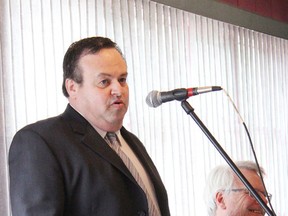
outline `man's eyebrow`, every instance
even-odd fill
[[[98,74],[97,73],[97,77],[104,76],[111,76],[111,74],[106,73],[102,72]]]
[[[127,76],[128,74],[128,72],[124,72],[119,76]]]
[[[111,77],[112,75],[108,73],[103,72],[101,73],[100,73],[96,76],[99,77]],[[122,75],[121,73],[119,77],[126,76],[128,76],[128,72],[123,72]]]

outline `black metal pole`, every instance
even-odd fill
[[[266,204],[255,190],[234,163],[217,141],[207,128],[194,112],[194,108],[185,100],[181,102],[182,109],[183,108],[184,109],[186,113],[192,117],[192,118],[204,133],[212,143],[228,164],[235,173],[246,187],[252,194],[256,200],[261,206],[269,216],[276,216],[268,207]]]

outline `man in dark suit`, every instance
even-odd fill
[[[129,98],[129,90],[126,80],[128,75],[126,62],[119,47],[108,38],[98,37],[91,37],[73,43],[66,52],[63,63],[63,93],[68,99],[69,103],[63,114],[29,125],[18,131],[13,139],[9,152],[10,190],[12,211],[13,216],[115,216],[158,215],[166,216],[170,215],[169,211],[167,193],[155,166],[139,139],[122,126],[124,116],[128,108]],[[105,138],[107,132],[115,132],[120,142],[120,146],[134,165],[142,180],[144,187],[140,187],[138,181],[115,151],[109,146]],[[152,203],[157,212],[152,214],[151,208]]]

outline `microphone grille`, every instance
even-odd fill
[[[158,97],[159,93],[159,92],[154,90],[152,91],[147,95],[146,100],[147,105],[151,107],[155,107],[153,108],[160,106],[162,103],[161,99],[160,101]]]

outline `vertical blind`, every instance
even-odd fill
[[[23,126],[41,119],[62,113],[67,102],[61,91],[62,75],[62,59],[67,48],[74,41],[86,37],[98,35],[106,36],[117,42],[125,54],[128,66],[130,93],[130,105],[124,125],[142,140],[161,174],[168,193],[171,213],[176,216],[206,215],[203,197],[204,182],[208,173],[215,165],[226,163],[197,125],[184,111],[178,101],[163,104],[157,108],[148,107],[145,102],[146,95],[152,90],[164,91],[195,86],[221,86],[230,95],[249,129],[258,160],[267,172],[266,182],[268,190],[273,194],[272,204],[278,216],[288,215],[287,207],[288,193],[288,160],[288,116],[287,112],[288,98],[286,86],[288,82],[288,41],[283,39],[264,34],[183,11],[147,0],[29,0],[0,0],[1,19],[0,28],[0,107],[1,111],[0,120],[0,178],[5,184],[0,184],[0,215],[10,215],[8,186],[9,182],[7,163],[7,154],[13,135]],[[195,110],[198,116],[218,141],[232,160],[254,160],[248,138],[240,119],[231,102],[222,91],[192,97],[187,100]]]

